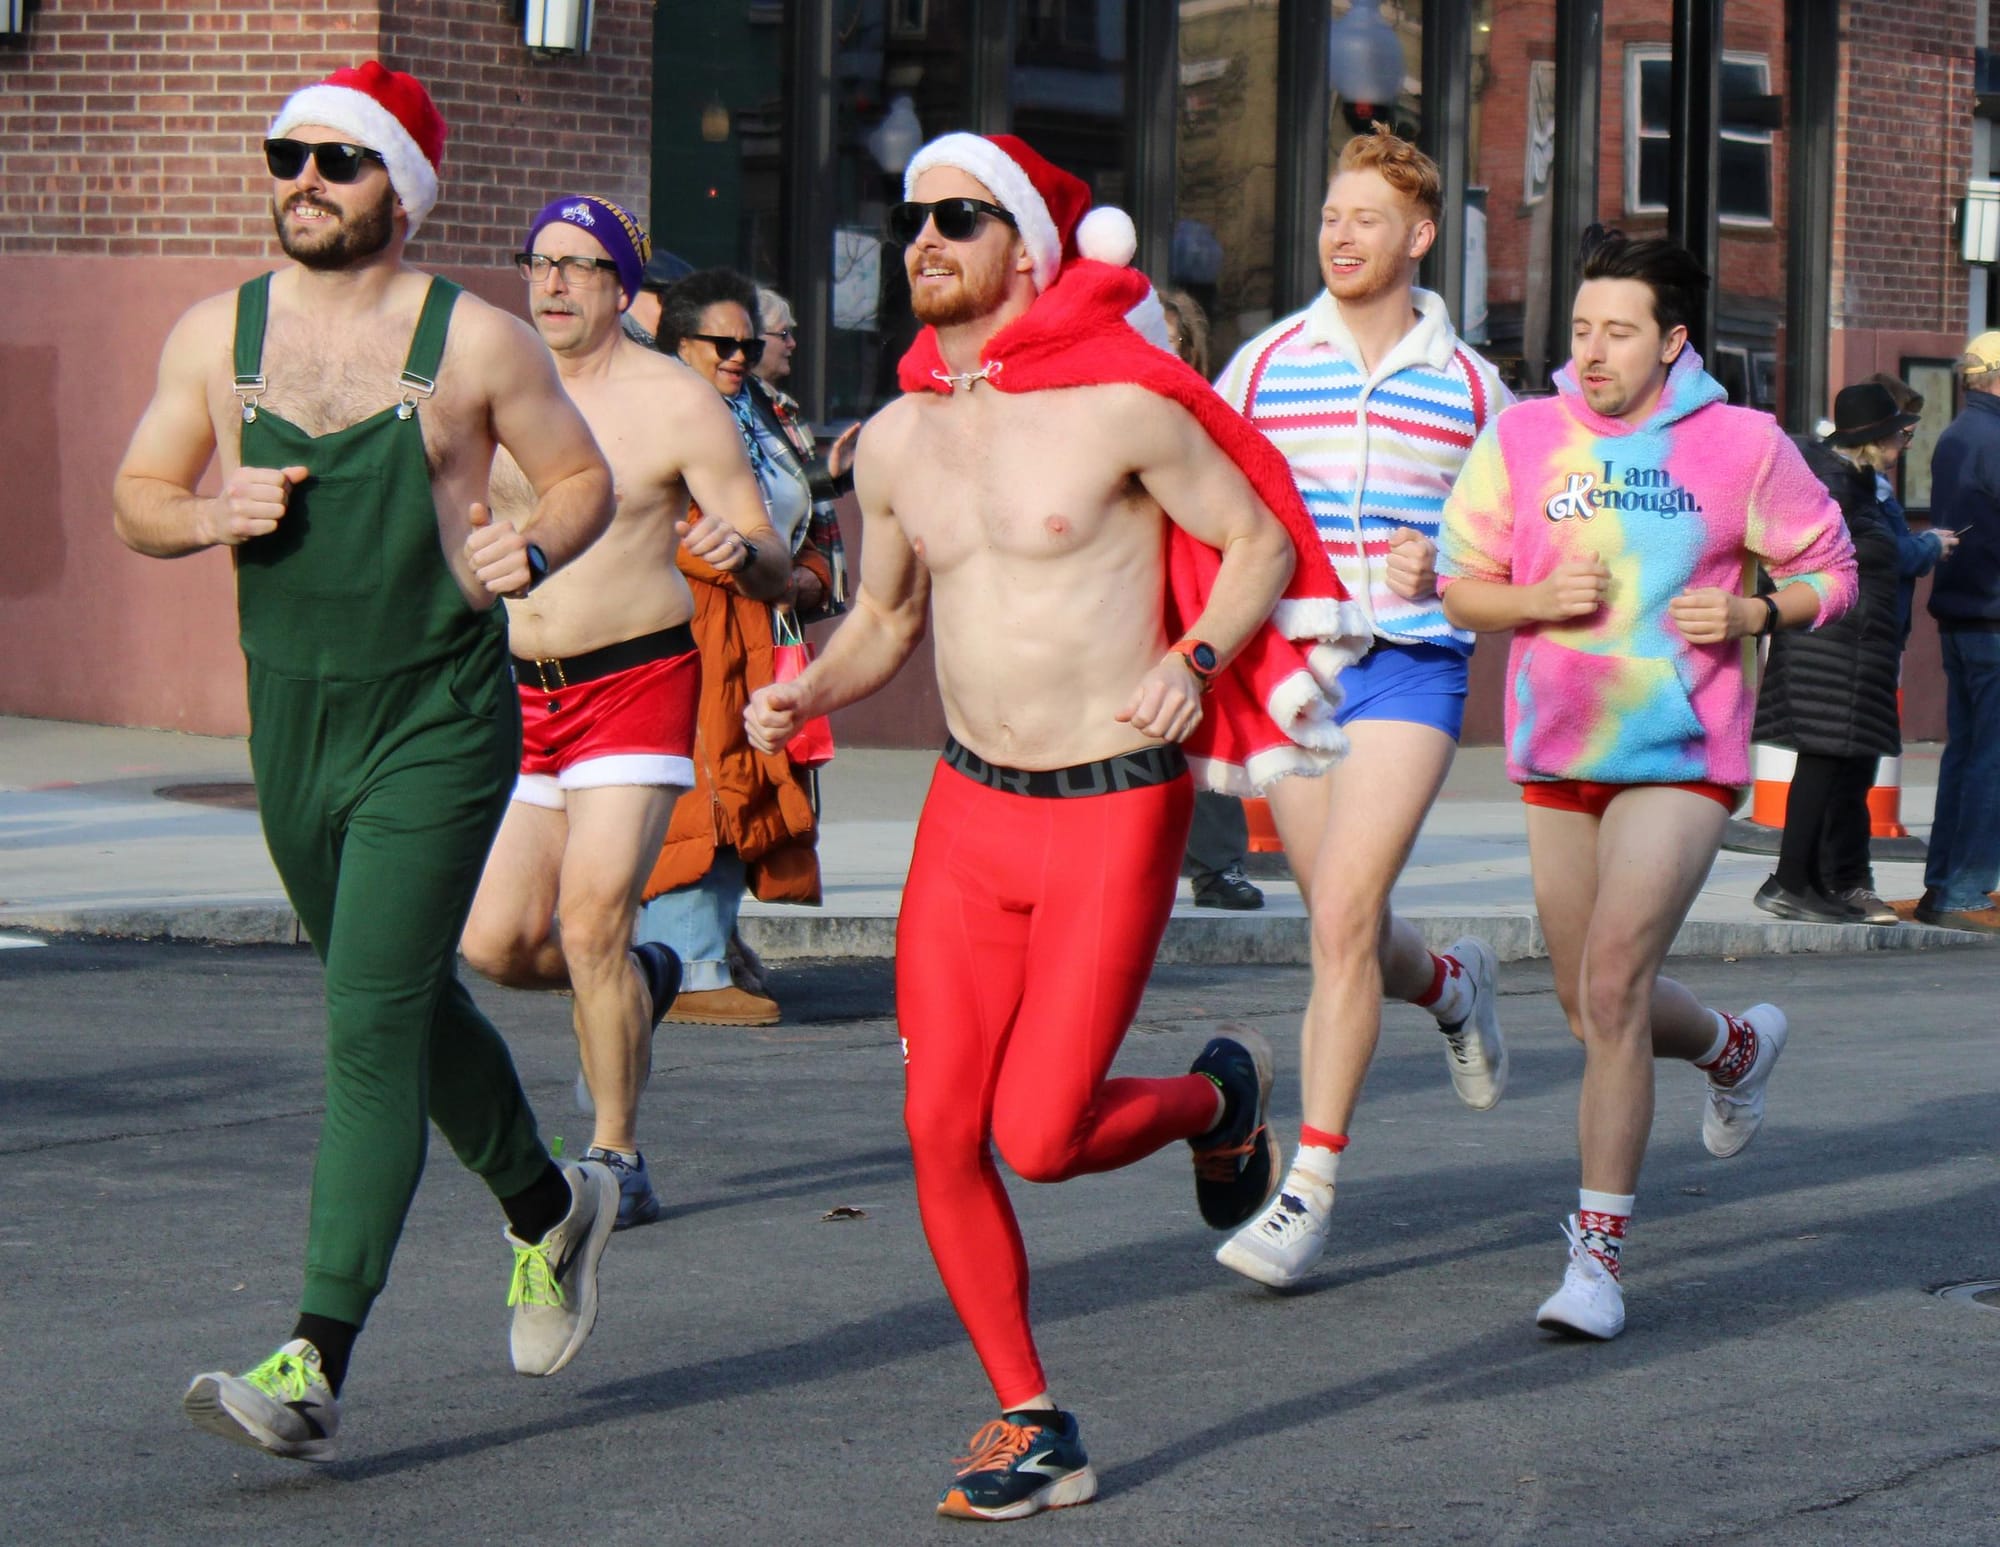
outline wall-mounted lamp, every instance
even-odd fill
[[[1396,31],[1380,14],[1380,0],[1353,0],[1348,12],[1330,25],[1328,35],[1328,80],[1347,106],[1364,118],[1394,107],[1401,88],[1405,64],[1403,48]]]
[[[2000,265],[2000,181],[1975,179],[1969,182],[1961,216],[1961,256],[1967,264]]]
[[[593,0],[524,0],[522,15],[525,46],[533,52],[547,56],[578,55],[587,51],[590,43],[593,17]]]
[[[866,144],[870,153],[886,173],[901,174],[923,144],[923,133],[911,96],[901,95],[893,99],[889,112],[867,137]]]

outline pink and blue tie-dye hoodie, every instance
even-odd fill
[[[1764,413],[1727,406],[1725,391],[1686,347],[1672,366],[1655,412],[1637,426],[1592,411],[1567,367],[1558,376],[1559,395],[1509,407],[1480,435],[1446,502],[1439,584],[1461,577],[1518,585],[1537,584],[1565,559],[1600,557],[1612,574],[1605,604],[1592,615],[1560,624],[1530,624],[1516,631],[1509,654],[1506,729],[1509,776],[1517,782],[1575,779],[1613,783],[1750,783],[1749,742],[1753,703],[1742,642],[1691,645],[1670,620],[1667,603],[1686,589],[1716,587],[1742,594],[1758,560],[1780,582],[1807,581],[1820,597],[1815,627],[1842,614],[1856,597],[1855,562],[1840,510],[1775,421]]]

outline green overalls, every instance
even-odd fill
[[[360,1325],[381,1289],[426,1157],[428,1113],[465,1164],[501,1198],[526,1189],[549,1163],[505,1044],[456,978],[455,958],[466,917],[518,771],[520,731],[502,609],[471,609],[446,565],[417,405],[433,388],[458,287],[433,279],[401,377],[402,401],[353,426],[315,438],[258,405],[270,276],[239,289],[234,351],[235,389],[244,402],[240,457],[246,467],[308,467],[275,531],[235,549],[242,646],[249,662],[250,748],[264,833],[287,893],[324,967],[327,1008],[326,1107],[314,1173],[302,1310]]]

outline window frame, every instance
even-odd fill
[[[1640,147],[1647,142],[1668,143],[1672,130],[1650,135],[1641,128],[1643,69],[1646,63],[1665,63],[1671,71],[1672,48],[1665,44],[1635,43],[1626,45],[1623,138],[1623,203],[1626,216],[1667,215],[1668,205],[1640,202]],[[1773,230],[1777,225],[1775,130],[1750,126],[1735,126],[1722,124],[1719,138],[1736,143],[1761,146],[1765,155],[1769,216],[1732,214],[1721,208],[1721,187],[1717,185],[1719,224],[1745,230]],[[1745,50],[1724,50],[1723,63],[1751,67],[1760,72],[1763,93],[1770,92],[1771,68],[1769,55]]]

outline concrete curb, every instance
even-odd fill
[[[51,935],[179,941],[223,945],[304,943],[294,913],[280,902],[221,902],[48,910],[0,909],[0,930]],[[1777,921],[1692,920],[1683,926],[1669,955],[1684,957],[1740,957],[1795,954],[1832,954],[1990,947],[2000,942],[1986,936],[1912,923],[1899,926],[1840,926]],[[1303,917],[1240,915],[1174,917],[1156,960],[1169,965],[1307,965],[1310,961],[1307,921]],[[742,916],[743,938],[766,960],[894,958],[896,919],[802,913],[795,916]],[[1538,919],[1529,914],[1411,916],[1429,946],[1439,950],[1466,934],[1481,936],[1503,962],[1536,959],[1548,954]]]

